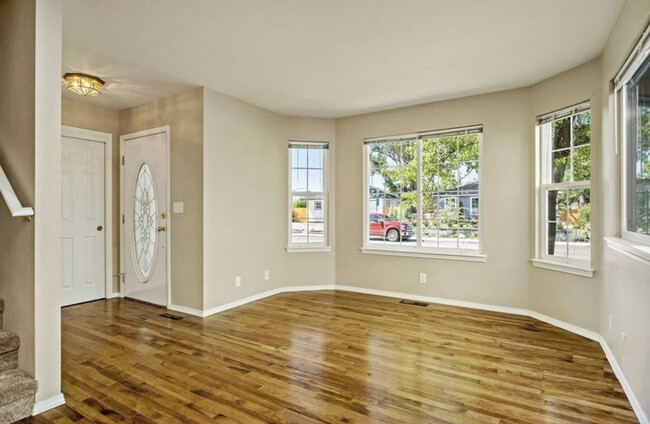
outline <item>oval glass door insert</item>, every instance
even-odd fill
[[[148,281],[151,275],[155,258],[156,236],[156,202],[154,186],[151,170],[147,164],[143,163],[140,167],[137,173],[134,192],[133,229],[133,240],[134,264],[138,275],[143,282]]]

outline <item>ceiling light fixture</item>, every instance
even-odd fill
[[[66,73],[63,77],[67,84],[68,89],[80,95],[85,99],[89,96],[96,96],[100,94],[105,82],[97,77],[81,73]]]

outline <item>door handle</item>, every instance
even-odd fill
[[[164,226],[159,226],[157,229],[158,232],[162,232],[166,231],[166,227]]]
[[[97,231],[101,232],[103,229],[103,225],[102,227],[101,225],[97,227]]]

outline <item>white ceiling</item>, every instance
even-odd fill
[[[64,0],[63,72],[88,72],[107,81],[105,93],[88,101],[98,105],[122,109],[202,85],[284,115],[338,117],[530,85],[600,56],[624,0],[180,0]]]

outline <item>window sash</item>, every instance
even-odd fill
[[[621,134],[620,134],[622,151],[621,160],[621,237],[645,245],[650,245],[650,236],[636,231],[636,179],[636,150],[639,142],[637,130],[637,118],[638,98],[637,93],[632,90],[641,77],[650,73],[650,46],[649,27],[644,35],[645,39],[639,43],[628,60],[630,63],[625,72],[620,78],[615,88],[619,92],[615,93],[617,104],[621,109],[617,113],[617,123],[620,119]]]
[[[328,170],[328,156],[329,142],[294,140],[290,140],[288,144],[288,209],[288,235],[287,246],[291,248],[303,248],[324,247],[328,246],[329,240],[329,202],[328,195],[329,191]],[[309,233],[307,233],[307,241],[303,242],[294,242],[293,231],[293,216],[294,210],[293,205],[294,197],[298,197],[307,198],[307,209],[309,209],[309,197],[322,197],[322,208],[323,232],[322,241],[309,241]],[[295,169],[304,170],[315,170],[322,171],[322,191],[294,190],[292,184],[292,174]],[[323,150],[322,160],[318,168],[308,166],[310,165],[293,167],[293,155],[295,151],[303,149],[309,150],[314,149]],[[307,217],[308,231],[311,218]]]
[[[560,119],[571,118],[586,111],[590,110],[590,102],[583,102],[579,104],[543,115],[538,117],[538,170],[539,174],[537,200],[539,207],[537,214],[537,258],[557,263],[585,267],[590,267],[593,255],[593,246],[590,241],[590,250],[589,259],[578,259],[567,256],[553,255],[548,254],[549,231],[548,206],[548,191],[560,190],[564,191],[569,190],[592,189],[590,180],[559,182],[553,182],[553,152],[561,150],[569,150],[569,156],[577,149],[586,147],[591,149],[592,143],[574,146],[573,121],[571,121],[570,147],[566,148],[553,150],[552,132],[551,127],[553,122]],[[571,173],[571,179],[573,179],[573,165],[566,171]]]
[[[479,184],[479,192],[476,196],[468,194],[467,197],[475,197],[480,198],[480,191],[482,151],[482,126],[478,125],[469,127],[409,134],[405,134],[388,137],[364,139],[364,190],[363,203],[364,247],[378,248],[384,250],[423,252],[448,254],[471,255],[482,254],[483,250],[482,241],[482,214],[479,214],[478,225],[478,248],[459,247],[457,238],[457,248],[423,246],[423,202],[422,183],[423,179],[422,172],[423,168],[422,161],[422,143],[426,140],[443,138],[458,135],[465,135],[478,134],[478,157],[470,161],[478,163],[477,180]],[[416,239],[415,246],[404,246],[401,242],[393,246],[386,243],[370,244],[368,199],[370,187],[370,145],[384,143],[404,142],[416,141],[417,188],[416,193],[417,199],[416,227],[413,235]],[[467,209],[471,208],[471,199],[470,204],[463,207]],[[459,166],[464,162],[458,162]]]

